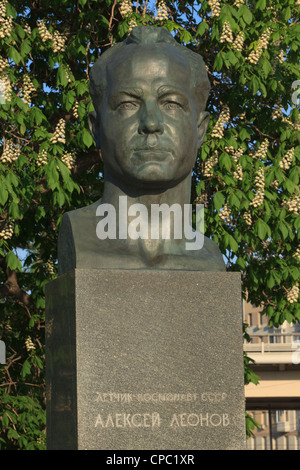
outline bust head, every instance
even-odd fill
[[[101,148],[106,172],[117,180],[136,186],[163,188],[174,186],[190,174],[196,159],[197,151],[203,140],[208,122],[208,113],[204,112],[210,87],[202,57],[176,42],[170,33],[163,28],[147,27],[136,27],[126,40],[112,47],[100,57],[91,70],[90,88],[95,110],[90,116],[90,128],[97,145]]]

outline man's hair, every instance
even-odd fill
[[[174,47],[186,57],[190,65],[191,71],[192,86],[194,87],[198,111],[201,112],[205,110],[207,100],[210,89],[210,84],[208,78],[206,68],[202,56],[179,44],[167,30],[163,28],[148,26],[140,26],[134,28],[128,38],[122,42],[116,44],[109,49],[99,58],[91,69],[90,78],[90,92],[96,111],[104,96],[107,86],[107,66],[110,60],[115,56],[124,54],[124,47],[148,46],[161,44]]]

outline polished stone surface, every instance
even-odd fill
[[[160,450],[201,449],[245,449],[245,437],[241,283],[239,273],[205,273],[193,271],[111,270],[91,270],[77,269],[51,282],[46,288],[47,322],[46,348],[47,356],[47,449],[115,449]]]

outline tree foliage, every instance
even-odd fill
[[[206,234],[215,240],[226,258],[227,269],[242,271],[244,294],[252,304],[261,306],[273,325],[300,321],[298,297],[299,291],[299,154],[300,121],[297,89],[300,85],[299,48],[300,41],[299,0],[210,0],[206,2],[177,0],[153,2],[143,1],[82,0],[0,0],[0,336],[7,346],[7,366],[0,365],[0,448],[41,449],[45,447],[44,340],[44,285],[56,276],[56,243],[62,215],[65,211],[87,205],[99,199],[103,189],[101,152],[97,149],[88,129],[87,115],[93,108],[88,88],[90,68],[99,56],[116,42],[123,40],[135,25],[160,25],[172,32],[177,40],[202,55],[206,64],[212,88],[208,104],[211,118],[208,132],[194,168],[192,200],[205,205]]]

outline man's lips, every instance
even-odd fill
[[[156,148],[142,147],[144,148],[139,148],[134,151],[133,156],[134,160],[141,162],[158,161],[163,161],[170,157],[171,153],[170,150],[157,147]]]

